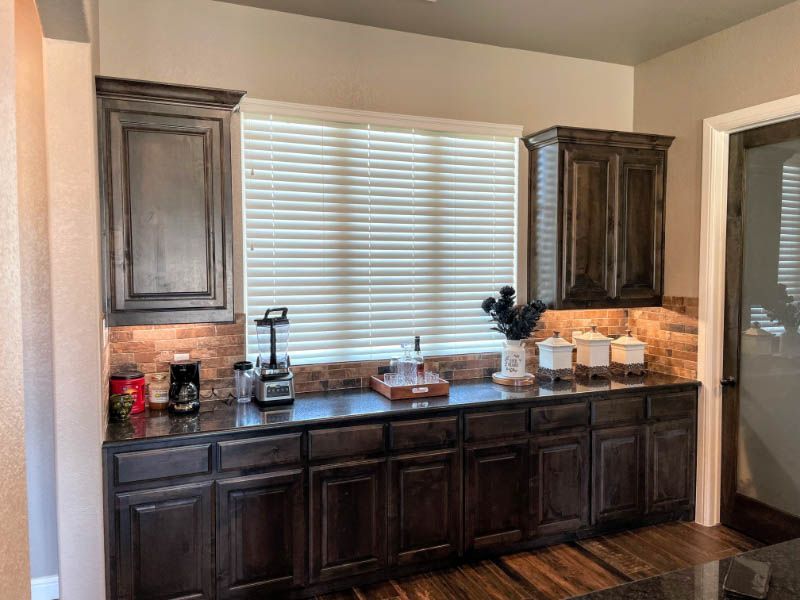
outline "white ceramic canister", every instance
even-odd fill
[[[536,342],[539,352],[539,363],[537,371],[537,377],[541,379],[552,381],[569,378],[572,376],[572,353],[575,345],[560,337],[560,332],[555,331],[552,337],[540,342]]]

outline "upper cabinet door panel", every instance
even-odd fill
[[[110,325],[232,321],[234,317],[233,296],[231,163],[230,148],[230,97],[218,107],[200,95],[201,105],[191,100],[194,88],[179,88],[177,95],[171,86],[98,78],[98,91],[101,181],[104,211],[104,247],[107,312]],[[119,86],[131,82],[131,88]]]
[[[618,284],[620,297],[624,299],[643,299],[660,298],[662,293],[662,260],[664,201],[664,172],[665,152],[630,149],[623,152],[621,168],[621,196],[618,251],[619,259]]]
[[[608,234],[615,230],[619,155],[617,149],[591,146],[567,145],[565,151],[564,250],[564,266],[562,286],[562,297],[563,301],[579,303],[614,297],[615,287],[615,274],[613,236]]]

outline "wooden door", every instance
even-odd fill
[[[389,536],[390,560],[392,564],[402,565],[444,558],[458,554],[461,525],[461,477],[460,462],[457,450],[445,450],[392,458],[389,463],[390,494],[389,499]]]
[[[305,514],[303,498],[303,471],[298,469],[289,471],[223,480],[217,482],[217,540],[218,598],[257,598],[303,584],[305,559]]]
[[[338,464],[312,467],[310,473],[311,577],[313,582],[319,582],[376,571],[384,567],[387,562],[387,495],[386,462],[383,458]]]
[[[532,535],[543,535],[576,530],[589,524],[589,434],[585,432],[535,437],[531,442]]]
[[[229,123],[231,110],[238,100],[235,93],[218,90],[206,94],[192,88],[97,78],[101,188],[103,200],[104,255],[108,324],[121,325],[229,321],[234,319],[233,296],[232,209]]]
[[[619,212],[616,243],[617,267],[617,295],[622,304],[642,305],[661,304],[663,275],[664,205],[664,186],[666,153],[661,151],[628,148],[621,150]]]
[[[125,600],[208,599],[214,596],[212,533],[213,527],[211,483],[199,483],[158,489],[116,494],[116,524],[118,532],[116,554],[116,599]]]
[[[561,285],[561,308],[590,307],[594,304],[605,306],[616,296],[615,237],[618,189],[619,155],[618,148],[577,144],[564,144],[564,213],[562,238],[564,262]]]
[[[498,443],[491,445],[465,449],[466,470],[465,479],[465,550],[476,550],[491,546],[500,546],[522,540],[528,528],[528,489],[529,485],[528,456],[528,441]]]
[[[645,464],[642,426],[626,426],[592,431],[592,480],[593,484],[592,505],[592,523],[599,523],[638,518],[644,511],[644,496],[643,489]]]
[[[796,242],[800,233],[797,192],[800,181],[800,118],[731,135],[729,149],[723,366],[722,391],[723,420],[722,425],[721,523],[769,544],[800,536],[800,444],[797,430],[800,417],[797,406],[797,391],[800,384],[800,335],[797,316],[800,299],[800,256]]]
[[[694,503],[695,424],[693,418],[655,423],[647,427],[647,458],[646,509],[648,514],[689,508]]]

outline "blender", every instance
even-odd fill
[[[259,405],[264,406],[291,404],[294,399],[294,387],[293,376],[289,369],[290,363],[288,353],[289,330],[288,309],[284,307],[266,309],[263,319],[255,319],[259,352],[256,364],[255,399]]]

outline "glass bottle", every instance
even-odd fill
[[[420,346],[420,336],[415,336],[414,341],[414,350],[413,355],[414,365],[415,383],[425,383],[425,367],[424,358]]]
[[[414,360],[410,344],[406,343],[401,344],[402,352],[397,364],[397,371],[400,375],[404,385],[410,385],[414,383],[415,377],[415,370],[416,366]]]

